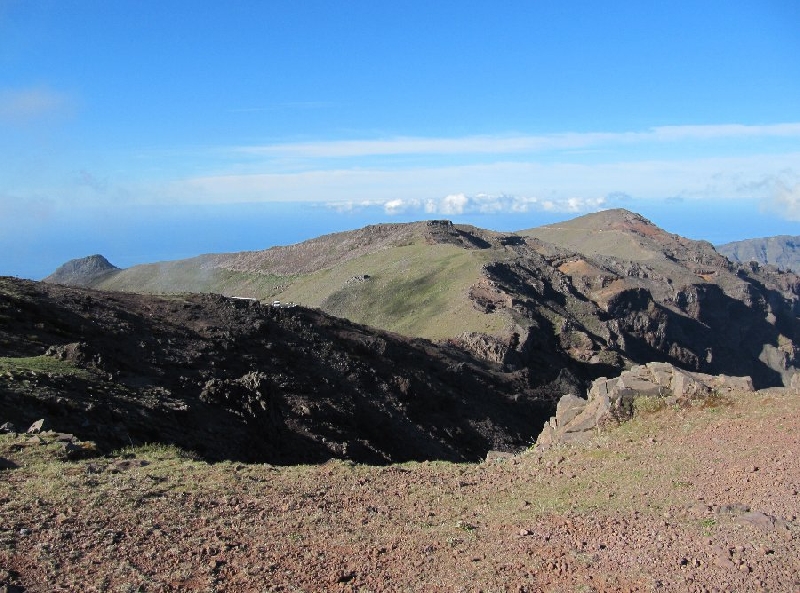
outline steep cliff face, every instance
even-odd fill
[[[713,374],[750,375],[757,387],[788,384],[798,362],[800,284],[797,275],[753,264],[735,265],[716,252],[710,244],[670,235],[640,216],[626,211],[609,211],[557,225],[521,232],[527,243],[514,261],[485,266],[487,280],[498,292],[493,302],[509,301],[527,338],[517,341],[516,349],[505,358],[530,365],[557,352],[563,357],[562,364],[584,379],[606,375],[611,366],[617,373],[627,366],[655,361],[670,362],[688,370]]]
[[[754,261],[761,265],[772,265],[784,270],[800,271],[800,236],[792,236],[782,235],[773,237],[759,238],[733,242],[717,246],[718,251],[733,261],[743,263]]]

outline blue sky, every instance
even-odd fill
[[[800,4],[794,0],[631,2],[481,2],[265,1],[261,2],[0,0],[0,251],[0,273],[40,278],[68,259],[99,252],[120,266],[210,252],[265,248],[374,222],[445,218],[501,230],[523,229],[613,206],[638,211],[670,231],[715,242],[777,234],[800,234]]]

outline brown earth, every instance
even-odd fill
[[[30,444],[31,436],[0,436],[0,511],[0,590],[30,593],[70,591],[800,591],[800,497],[800,396],[782,388],[653,411],[601,434],[587,444],[493,460],[479,464],[417,463],[378,467],[336,461],[316,466],[277,467],[226,462],[209,465],[164,448],[130,449],[126,455],[77,461],[59,461],[57,445]]]

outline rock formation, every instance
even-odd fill
[[[617,423],[632,418],[638,398],[650,398],[651,407],[661,405],[680,405],[692,401],[732,391],[741,392],[753,392],[753,386],[750,377],[732,377],[724,375],[715,376],[685,371],[667,363],[651,363],[637,366],[612,379],[600,378],[592,383],[586,399],[573,394],[565,394],[558,402],[555,415],[545,425],[536,442],[537,447],[548,447],[553,445],[585,441],[609,424]]]

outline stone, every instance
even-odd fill
[[[62,443],[66,457],[69,459],[77,459],[91,456],[97,454],[97,447],[95,442],[91,441],[82,442],[75,440],[77,441],[70,441]]]
[[[584,410],[587,404],[587,400],[572,394],[565,394],[558,402],[556,410],[556,416],[558,424],[561,425],[569,423]]]
[[[147,460],[133,459],[121,459],[112,463],[106,470],[110,473],[119,473],[134,468],[144,467],[150,464]]]
[[[18,432],[15,426],[15,425],[10,422],[7,422],[1,425],[0,426],[0,434],[16,433]]]
[[[715,511],[719,514],[742,515],[750,512],[750,506],[742,503],[732,503],[734,504],[721,505],[715,508]]]
[[[656,397],[667,395],[668,388],[657,383],[649,377],[635,374],[633,370],[631,372],[622,374],[616,388],[619,392],[622,388],[634,391],[637,395]]]
[[[49,430],[49,424],[45,419],[41,419],[36,421],[30,426],[26,432],[28,434],[38,434],[45,431]]]
[[[589,390],[588,395],[588,400],[591,401],[599,397],[606,396],[607,398],[613,390],[619,379],[617,378],[609,379],[602,377],[595,380]]]
[[[679,399],[690,399],[710,392],[711,391],[693,376],[689,372],[678,369],[674,369],[671,385],[672,394]]]
[[[736,564],[728,558],[718,556],[714,558],[713,563],[720,568],[731,570],[736,570],[737,568]]]
[[[800,392],[800,373],[796,372],[790,378],[789,386],[792,390],[796,392]]]
[[[750,525],[766,531],[770,531],[774,529],[776,525],[776,518],[761,512],[746,512],[737,517],[737,522],[743,525]]]

